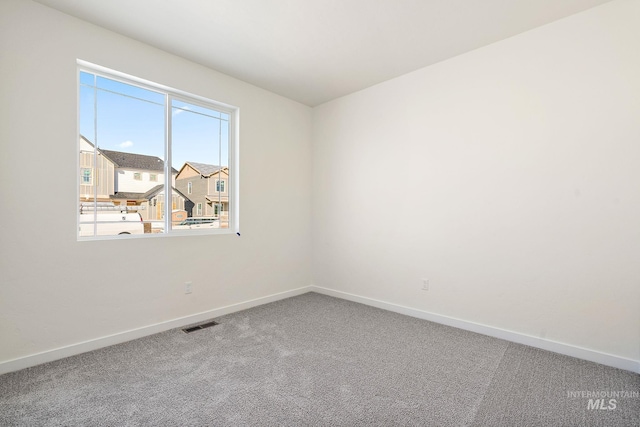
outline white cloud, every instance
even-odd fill
[[[187,106],[188,107],[174,108],[173,110],[173,114],[172,112],[173,117],[174,117],[186,111],[190,111],[189,107]]]
[[[125,148],[133,146],[134,143],[132,141],[128,140],[126,141],[125,141],[118,145],[120,146],[118,147]]]

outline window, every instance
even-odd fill
[[[238,112],[236,108],[80,61],[78,108],[79,130],[78,193],[78,238],[82,240],[107,236],[152,234],[227,233],[238,231],[238,197],[236,156],[238,143],[236,132]],[[218,226],[199,229],[172,228],[172,210],[179,209],[187,212],[187,217],[203,216],[203,206],[208,208],[215,202],[227,205],[228,215],[221,217]],[[204,183],[193,188],[194,179],[214,181],[218,192],[226,192],[224,199],[206,193],[213,185]],[[143,172],[132,172],[136,170],[149,171],[149,180],[143,180]]]
[[[88,168],[81,168],[81,184],[84,185],[91,185],[92,183],[92,169]]]

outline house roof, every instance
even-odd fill
[[[208,177],[216,173],[222,169],[227,167],[220,166],[201,163],[188,161],[184,164],[190,166],[203,176]]]
[[[148,200],[152,198],[159,193],[163,191],[164,187],[164,185],[160,184],[152,188],[142,195],[143,198]],[[190,199],[174,187],[171,187],[173,192],[177,193],[178,195],[182,197],[186,200]]]
[[[117,192],[109,198],[114,199],[140,200],[149,200],[164,190],[164,184],[159,184],[144,193],[130,192]],[[172,191],[176,193],[180,196],[186,200],[190,199],[174,187],[172,187]]]
[[[150,199],[164,189],[164,184],[160,184],[155,186],[141,196],[145,199]]]
[[[163,172],[164,170],[164,164],[163,160],[155,156],[107,150],[101,150],[102,153],[114,163],[116,167]],[[172,173],[177,173],[176,169],[172,167]]]
[[[144,198],[144,193],[128,192],[117,192],[109,197],[112,199],[121,199],[136,200],[140,200]]]

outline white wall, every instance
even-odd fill
[[[314,284],[319,286],[634,360],[640,360],[640,30],[640,1],[616,1],[314,108],[313,125],[313,222]],[[420,291],[422,277],[431,280],[431,290]]]
[[[137,192],[144,193],[164,182],[164,174],[159,172],[152,172],[130,169],[116,168],[115,175],[115,192]],[[150,173],[155,173],[157,176],[157,181],[150,181]],[[141,173],[141,180],[136,180],[134,177],[135,173]],[[172,183],[176,183],[174,179]]]
[[[18,358],[296,288],[310,285],[310,148],[311,110],[307,107],[187,61],[75,19],[38,4],[23,0],[0,1],[0,200],[1,248],[0,265],[0,363]],[[76,242],[76,166],[77,148],[76,107],[76,62],[78,58],[175,88],[240,107],[240,157],[240,220],[242,236],[228,235]],[[193,281],[195,291],[190,296],[183,293],[185,280]],[[23,214],[40,208],[46,213],[45,219]]]

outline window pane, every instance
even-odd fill
[[[93,74],[81,71],[80,74],[80,84],[83,85],[87,85],[92,87],[95,86],[95,82],[96,76]]]
[[[229,135],[228,114],[180,100],[172,100],[172,131],[172,165],[179,172],[176,178],[176,189],[187,197],[184,208],[188,217],[204,217],[206,221],[191,222],[190,225],[174,222],[174,229],[229,228],[228,206],[229,202],[228,195],[224,193],[224,186],[217,181],[229,179]],[[227,206],[227,209],[219,209],[216,205]]]
[[[162,103],[163,96],[158,93],[98,76],[93,86],[94,75],[82,72],[80,78],[80,127],[81,133],[80,168],[91,170],[92,183],[87,183],[83,174],[80,187],[80,236],[102,236],[136,234],[143,234],[145,230],[162,230],[162,213],[151,209],[149,202],[154,189],[162,193],[162,188],[155,188],[160,183],[142,180],[145,173],[156,173],[162,181],[164,174],[164,107]],[[145,227],[143,222],[155,222],[154,227]]]

